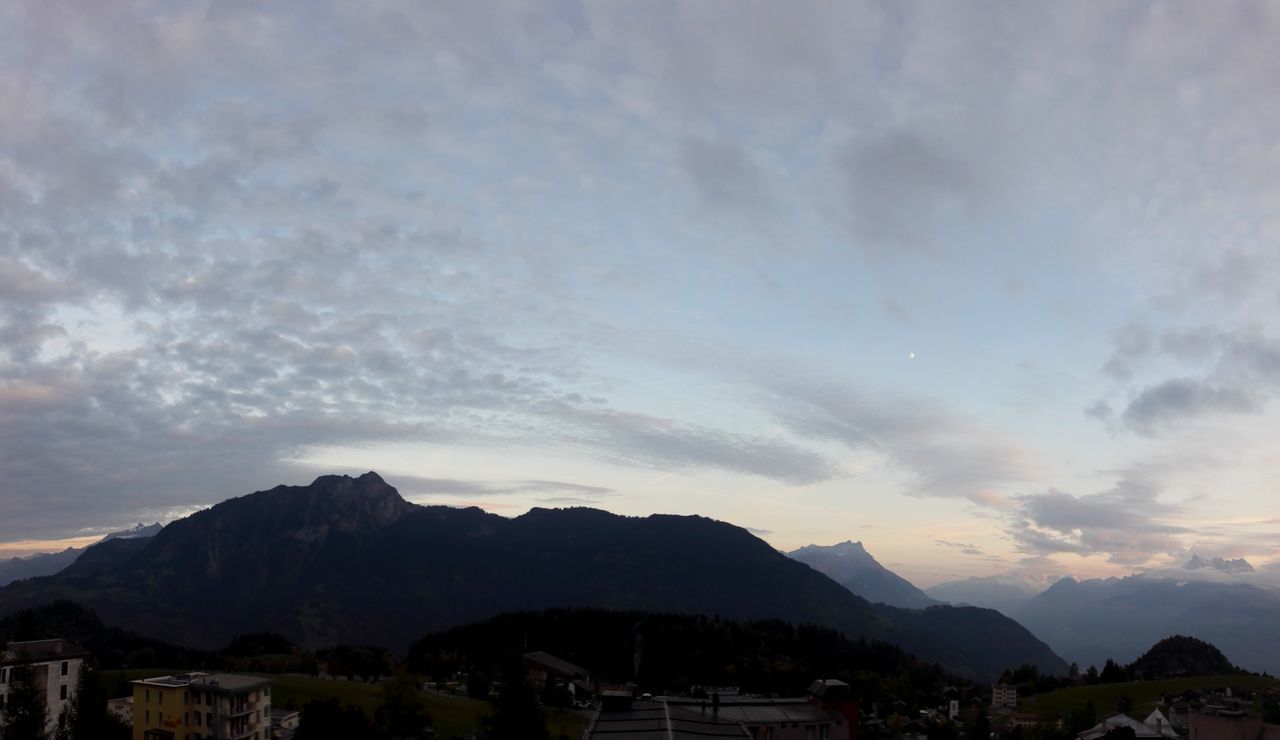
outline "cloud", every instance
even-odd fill
[[[941,547],[968,555],[978,556],[984,554],[983,550],[974,544],[953,542],[946,540],[936,539],[935,543]]]
[[[1149,433],[1174,425],[1186,418],[1214,414],[1236,414],[1257,411],[1263,399],[1242,389],[1227,387],[1217,387],[1194,379],[1176,378],[1145,388],[1126,406],[1120,418],[1129,428],[1139,431]]]
[[[892,131],[873,139],[855,144],[840,162],[848,190],[846,196],[854,230],[873,247],[927,245],[937,237],[935,230],[949,218],[960,216],[973,209],[984,192],[984,186],[971,166],[940,143],[914,131]]]
[[[1112,356],[1104,367],[1105,372],[1122,381],[1132,380],[1136,367],[1160,361],[1201,370],[1199,375],[1166,378],[1136,386],[1117,418],[1123,428],[1152,436],[1200,419],[1261,412],[1280,388],[1280,341],[1255,330],[1237,330],[1211,326],[1170,329],[1156,334],[1142,327],[1128,327],[1118,335]],[[1100,400],[1087,413],[1104,421],[1111,421],[1109,404]]]
[[[1006,531],[1014,540],[1017,550],[1033,558],[1062,553],[1082,555],[1106,555],[1109,562],[1133,566],[1145,564],[1160,555],[1182,551],[1181,536],[1191,533],[1185,527],[1170,523],[1170,519],[1182,513],[1182,507],[1161,501],[1159,487],[1141,479],[1125,478],[1111,489],[1100,493],[1078,496],[1055,489],[1016,497],[1017,511],[1011,518]]]
[[[1036,454],[1014,440],[950,410],[942,403],[925,398],[882,393],[870,396],[844,384],[811,379],[774,380],[767,386],[775,395],[773,401],[774,413],[781,423],[800,437],[836,441],[849,449],[880,454],[908,474],[907,492],[916,495],[965,498],[981,506],[1000,508],[1005,500],[995,489],[1035,478]]]
[[[742,148],[730,142],[710,140],[696,136],[687,136],[682,143],[680,153],[681,164],[703,200],[708,205],[719,208],[730,207],[761,207],[767,204],[763,179],[756,166]]]

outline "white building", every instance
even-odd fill
[[[1012,709],[1017,707],[1017,690],[1016,686],[1000,685],[994,685],[992,692],[992,702],[991,706],[994,708],[1003,708]]]
[[[0,725],[4,724],[5,711],[14,668],[24,662],[29,662],[34,669],[36,685],[44,692],[49,732],[54,730],[59,715],[67,703],[75,694],[80,666],[90,654],[82,648],[62,639],[44,640],[8,643],[0,656]]]
[[[126,725],[132,726],[133,714],[133,696],[127,696],[108,700],[107,705],[108,713],[118,718]]]

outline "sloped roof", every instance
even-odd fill
[[[1157,732],[1160,736],[1170,738],[1181,737],[1169,719],[1157,708],[1144,720],[1144,724],[1148,727]]]
[[[1107,718],[1097,725],[1079,734],[1077,740],[1096,740],[1103,737],[1110,730],[1125,727],[1133,729],[1137,738],[1159,738],[1163,736],[1152,728],[1125,714],[1118,714]]]
[[[89,657],[90,653],[83,648],[69,641],[60,638],[31,641],[16,641],[7,643],[6,649],[0,655],[0,663],[9,665],[17,663],[20,656],[25,655],[30,661],[39,663]]]
[[[524,658],[562,675],[570,677],[586,677],[590,675],[586,669],[559,658],[543,651],[535,651],[524,654]]]

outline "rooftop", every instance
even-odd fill
[[[644,701],[627,710],[600,712],[590,726],[585,736],[586,740],[694,740],[700,738],[726,738],[745,739],[751,737],[738,722],[702,716],[686,711],[687,708],[656,701]]]
[[[542,651],[535,651],[524,654],[524,658],[563,675],[573,677],[585,677],[590,674],[586,669]]]
[[[22,655],[34,662],[47,662],[89,657],[90,653],[81,647],[62,638],[30,641],[15,641],[7,643],[6,649],[0,655],[0,664],[8,665],[17,663]]]
[[[136,680],[131,683],[135,684],[174,688],[190,686],[219,693],[239,693],[271,685],[271,679],[265,677],[230,674],[187,673]]]

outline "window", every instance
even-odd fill
[[[163,706],[164,700],[165,692],[158,692],[158,703]]]
[[[162,724],[164,721],[164,715],[162,711],[159,711],[158,714],[157,721]]]
[[[60,668],[61,672],[61,676],[67,676],[68,674],[69,665],[68,661],[62,661]]]
[[[151,720],[150,715],[150,711],[146,709],[145,714],[145,722],[149,724]]]
[[[60,700],[64,701],[67,700],[68,692],[68,688],[66,684],[62,684],[60,687]]]
[[[195,726],[201,726],[202,722],[202,716],[200,712],[194,712]]]

